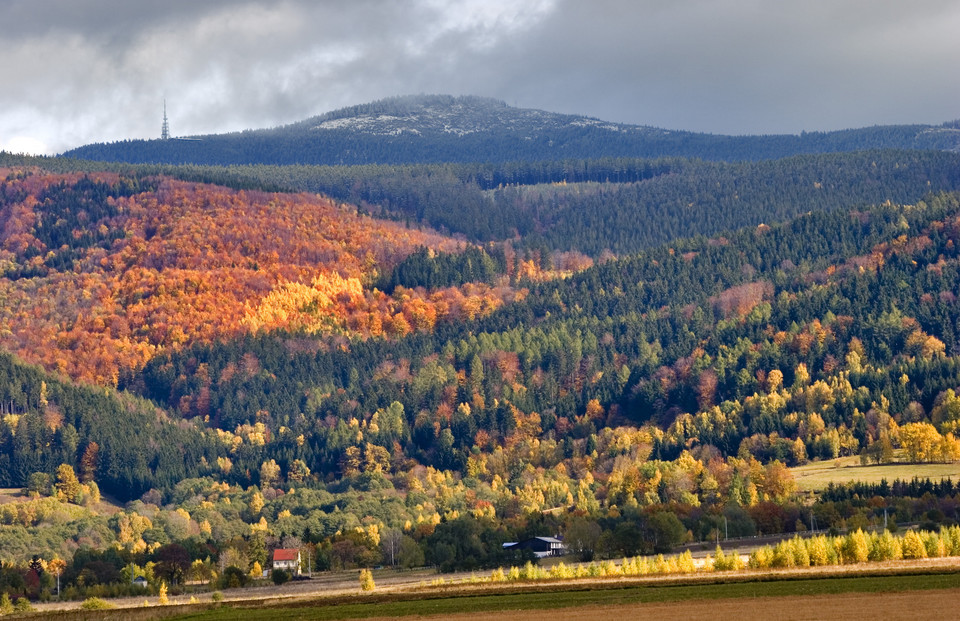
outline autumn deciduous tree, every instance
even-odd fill
[[[66,569],[67,565],[66,561],[58,557],[56,557],[47,562],[47,571],[56,576],[57,584],[57,594],[59,597],[60,591],[60,577],[64,570]]]
[[[250,499],[248,506],[251,516],[255,518],[259,516],[264,506],[264,499],[259,491],[254,491]]]
[[[310,469],[303,460],[296,459],[291,462],[288,470],[287,479],[292,483],[300,483],[310,476]]]
[[[92,441],[87,445],[80,462],[80,480],[84,483],[88,483],[94,480],[96,477],[99,459],[99,446],[96,442]]]
[[[372,592],[375,588],[375,583],[370,569],[361,569],[359,576],[360,589],[364,592]]]
[[[58,493],[62,495],[64,499],[70,502],[76,502],[81,492],[81,485],[74,471],[73,467],[67,464],[61,464],[57,469],[57,479],[56,486]]]
[[[182,583],[190,567],[191,561],[189,552],[182,546],[176,543],[170,543],[159,548],[156,554],[157,562],[155,570],[158,576],[165,578],[172,584]]]
[[[934,426],[928,423],[919,422],[902,425],[899,429],[899,437],[901,445],[907,453],[909,461],[918,463],[941,461],[940,445],[942,440],[941,436]]]
[[[270,460],[263,462],[260,469],[260,478],[261,486],[266,487],[278,482],[280,475],[280,468],[274,459],[270,459]]]

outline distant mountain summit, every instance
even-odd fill
[[[305,164],[328,165],[527,161],[616,157],[693,157],[711,160],[763,160],[802,154],[892,148],[960,151],[960,129],[957,124],[884,126],[831,132],[811,132],[800,135],[723,136],[607,122],[595,118],[513,107],[494,99],[472,96],[419,95],[390,98],[338,110],[281,127],[216,135],[195,136],[188,140],[137,140],[88,145],[63,153],[64,157],[137,163],[229,165],[248,164]]]
[[[394,136],[409,132],[415,135],[442,134],[460,136],[479,133],[511,132],[524,139],[535,139],[544,132],[558,131],[567,128],[598,128],[613,132],[664,132],[646,127],[611,123],[584,116],[559,114],[535,109],[516,108],[496,99],[473,96],[420,95],[390,98],[363,105],[345,108],[303,121],[295,125],[314,131],[337,130],[347,129],[372,135]]]

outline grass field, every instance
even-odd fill
[[[926,478],[937,481],[943,478],[951,478],[955,481],[960,480],[960,463],[942,464],[911,464],[901,463],[861,466],[858,455],[834,460],[813,462],[790,469],[800,491],[804,492],[817,491],[826,488],[829,483],[845,483],[855,481],[878,483],[885,479],[890,483],[897,479],[910,480],[915,477]]]
[[[104,515],[113,515],[123,509],[123,504],[111,497],[103,494],[99,503],[92,505],[84,505],[93,512]],[[28,502],[33,499],[31,496],[24,494],[22,488],[0,488],[0,504],[9,503],[23,503]]]

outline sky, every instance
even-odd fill
[[[609,121],[722,134],[794,133],[902,123],[938,123],[960,119],[960,3],[955,0],[457,0],[326,0],[252,1],[202,0],[0,0],[0,150],[53,154],[87,143],[160,137],[165,99],[172,135],[193,135],[278,126],[344,107],[404,94],[480,95],[500,99],[511,105],[585,115]]]

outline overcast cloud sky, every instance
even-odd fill
[[[342,107],[402,94],[428,93],[489,95],[517,106],[588,115],[605,120],[715,133],[792,133],[898,123],[939,123],[960,118],[960,2],[953,0],[559,0],[291,0],[277,2],[212,0],[0,0],[0,150],[53,153],[91,142],[159,137],[164,97],[173,134],[186,135],[276,126]]]

